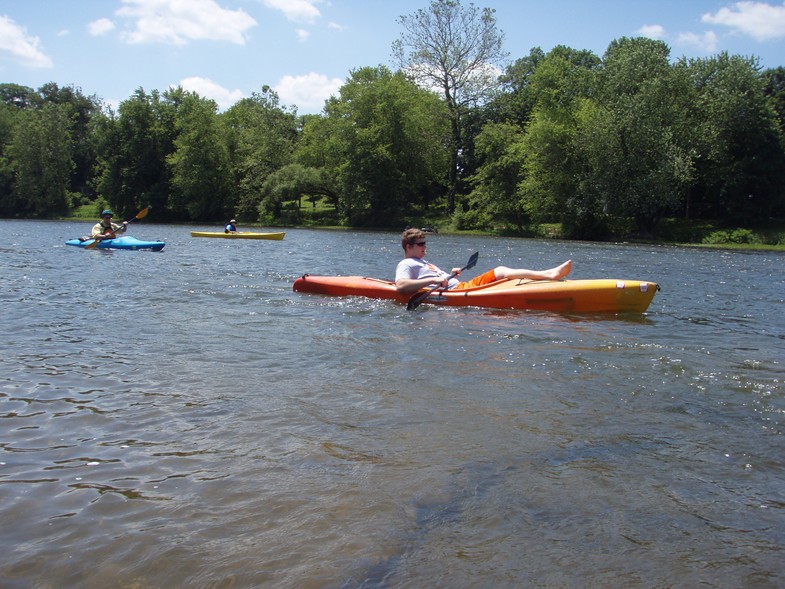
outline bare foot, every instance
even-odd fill
[[[545,272],[548,279],[554,280],[558,280],[564,277],[570,273],[572,268],[572,263],[570,259],[562,264]]]

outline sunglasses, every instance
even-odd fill
[[[426,246],[426,242],[424,241],[420,242],[416,242],[412,245],[415,245],[421,247]]]

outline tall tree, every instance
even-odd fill
[[[169,196],[169,210],[181,212],[188,220],[208,221],[226,217],[232,214],[227,201],[231,192],[227,150],[217,112],[217,105],[213,100],[201,98],[195,93],[186,92],[182,97],[178,96],[178,105],[176,113],[174,151],[167,158],[171,176],[171,192]],[[178,88],[167,92],[167,96],[182,91]]]
[[[69,115],[70,125],[69,129],[73,144],[73,155],[74,165],[69,188],[72,193],[81,195],[87,198],[93,198],[92,180],[97,158],[96,147],[93,134],[96,119],[103,116],[101,101],[95,95],[85,96],[80,89],[73,86],[66,86],[60,87],[53,81],[42,86],[39,91],[44,103],[51,103],[61,105],[66,108]]]
[[[769,216],[783,211],[785,207],[785,155],[782,130],[772,97],[766,95],[766,79],[761,75],[757,59],[723,53],[710,58],[691,60],[682,64],[690,78],[695,94],[692,126],[700,131],[696,138],[696,148],[700,155],[694,192],[698,215],[737,221]]]
[[[484,126],[475,139],[477,155],[484,162],[469,180],[475,188],[469,195],[470,211],[458,216],[460,228],[492,226],[496,222],[515,224],[519,232],[523,232],[528,220],[526,211],[517,195],[519,182],[522,176],[523,162],[518,146],[523,132],[521,126],[510,123],[490,123]]]
[[[100,193],[120,214],[130,215],[148,205],[154,205],[157,219],[178,218],[178,213],[167,208],[170,189],[170,172],[165,158],[174,151],[175,132],[174,125],[177,96],[172,96],[173,100],[164,101],[156,89],[149,94],[139,87],[130,98],[120,103],[118,117],[109,121],[103,133],[103,144],[100,162],[101,176],[98,183]]]
[[[535,101],[530,90],[532,76],[540,64],[545,58],[545,53],[539,46],[531,49],[529,55],[518,59],[507,67],[504,72],[499,78],[500,85],[499,92],[486,107],[490,119],[495,122],[511,122],[523,126],[528,122],[535,105]]]
[[[670,64],[668,46],[662,42],[644,38],[622,38],[611,43],[603,59],[603,66],[598,75],[599,108],[593,109],[581,122],[577,146],[588,165],[584,196],[602,204],[604,212],[617,216],[634,218],[638,232],[650,236],[663,215],[677,213],[691,178],[693,163],[681,133],[685,128],[687,82]]]
[[[447,116],[443,103],[434,92],[420,88],[400,73],[392,74],[388,68],[380,67],[355,70],[340,91],[340,97],[331,99],[325,107],[326,121],[335,140],[331,145],[336,149],[330,161],[337,184],[342,212],[351,225],[388,225],[399,222],[403,210],[415,208],[419,211],[427,204],[427,196],[433,184],[443,183],[447,152],[434,146],[444,145],[447,135]]]
[[[0,105],[0,216],[10,216],[14,214],[13,199],[13,175],[12,161],[9,156],[8,151],[8,147],[12,139],[14,127],[19,117],[20,109],[15,106],[4,103]]]
[[[428,9],[421,9],[411,15],[399,17],[398,22],[404,30],[400,38],[393,43],[393,54],[399,65],[417,82],[425,87],[437,89],[443,95],[450,116],[451,132],[447,195],[449,213],[454,212],[462,175],[461,154],[464,146],[462,120],[468,109],[486,101],[498,85],[498,69],[508,54],[502,50],[504,35],[497,27],[494,9],[477,7],[472,3],[465,7],[459,0],[433,0]]]
[[[296,109],[281,105],[278,95],[268,86],[264,86],[261,92],[241,100],[222,115],[228,133],[227,139],[233,178],[237,188],[237,196],[234,200],[234,215],[241,219],[256,220],[260,214],[260,205],[264,195],[263,186],[271,174],[291,163],[298,136]]]
[[[488,222],[487,213],[493,213],[492,220],[512,224],[523,232],[524,224],[560,221],[572,228],[578,219],[591,220],[595,208],[585,201],[579,205],[576,197],[580,192],[580,175],[584,172],[574,146],[578,125],[578,114],[592,92],[592,77],[600,62],[593,54],[559,46],[543,56],[534,51],[528,60],[515,62],[518,66],[508,71],[509,82],[505,89],[510,99],[500,96],[493,107],[501,106],[497,113],[510,113],[499,122],[488,124],[477,137],[476,141],[482,164],[473,178],[474,190],[471,195],[472,213],[479,227]],[[518,116],[514,116],[507,106],[524,105]],[[504,121],[515,121],[515,127]]]
[[[763,72],[763,78],[766,84],[764,92],[771,100],[773,107],[777,114],[780,128],[785,136],[785,67],[781,66],[773,69],[769,69]]]
[[[8,148],[14,174],[14,185],[10,203],[3,203],[17,216],[45,217],[65,214],[69,207],[68,190],[70,177],[73,167],[73,146],[70,133],[70,115],[66,107],[49,103],[40,108],[24,110],[19,114],[20,118],[14,128],[12,140]]]

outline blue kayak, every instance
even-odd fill
[[[121,236],[113,239],[103,240],[99,242],[95,249],[147,250],[160,251],[165,246],[165,242],[159,241],[145,241],[139,240],[131,236]],[[66,242],[66,245],[75,246],[84,248],[91,244],[95,240],[89,239],[85,240],[73,239]]]

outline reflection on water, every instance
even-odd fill
[[[81,231],[79,224],[2,221],[0,266],[3,339],[0,354],[0,587],[106,587],[187,587],[773,587],[781,585],[785,520],[782,491],[784,339],[782,255],[470,237],[433,236],[432,256],[440,266],[479,250],[478,272],[495,265],[547,266],[571,257],[576,278],[612,277],[654,280],[662,285],[648,314],[617,317],[423,307],[412,313],[393,303],[352,298],[340,299],[293,293],[290,285],[300,274],[358,274],[389,278],[401,253],[397,234],[288,230],[284,242],[216,242],[189,238],[192,227],[138,224],[134,236],[168,241],[164,252],[81,251],[61,244]]]

